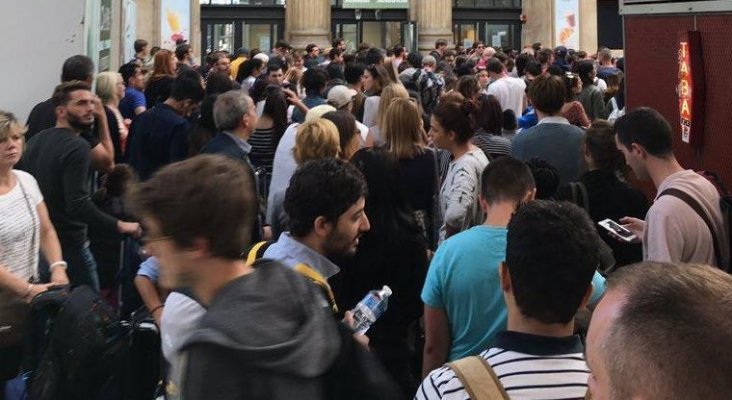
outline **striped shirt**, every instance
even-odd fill
[[[584,399],[588,387],[587,383],[590,372],[584,360],[583,346],[578,336],[560,338],[546,337],[507,331],[503,331],[497,336],[495,346],[480,354],[492,367],[511,400],[530,399]],[[461,381],[449,367],[442,367],[431,372],[422,383],[415,396],[415,400],[431,400],[435,399],[454,400],[466,400],[470,398]]]
[[[11,190],[4,194],[0,194],[0,268],[5,267],[8,272],[25,281],[37,277],[37,269],[40,239],[40,222],[37,207],[43,200],[42,194],[34,177],[24,171],[12,170],[16,178],[16,184]]]
[[[491,160],[501,156],[508,155],[511,153],[511,143],[510,139],[498,135],[494,135],[483,131],[480,131],[475,134],[471,140],[471,142],[482,150]]]
[[[261,167],[265,168],[267,172],[272,172],[272,170],[275,153],[277,143],[275,143],[275,132],[274,128],[270,128],[266,129],[256,129],[252,134],[247,141],[252,147],[249,157],[253,165],[257,168]]]

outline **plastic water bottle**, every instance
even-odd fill
[[[386,311],[388,304],[388,299],[392,294],[392,290],[386,285],[380,290],[372,290],[362,299],[352,311],[354,322],[354,330],[359,334],[365,334],[373,323]]]

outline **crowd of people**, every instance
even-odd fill
[[[27,326],[7,316],[21,314],[36,295],[59,285],[90,286],[118,309],[128,301],[118,278],[119,267],[135,255],[134,295],[159,328],[168,399],[368,399],[534,399],[538,398],[593,399],[726,399],[732,391],[727,367],[732,363],[732,279],[729,275],[729,233],[719,189],[704,176],[683,167],[674,156],[671,125],[659,112],[647,107],[625,110],[624,62],[603,47],[594,54],[565,48],[545,49],[538,43],[520,50],[490,48],[479,40],[467,49],[439,40],[425,57],[400,46],[385,50],[363,44],[352,54],[340,38],[325,50],[313,43],[300,53],[282,40],[269,53],[254,48],[212,52],[200,66],[186,42],[171,51],[135,41],[136,57],[117,71],[98,73],[89,57],[78,55],[66,59],[52,97],[34,107],[25,125],[5,110],[0,116],[0,326],[0,386],[20,373]],[[386,313],[363,335],[354,333],[354,307],[368,292],[386,285],[393,290]],[[658,192],[653,202],[629,182],[650,179]],[[597,224],[610,218],[622,225],[612,232]]]

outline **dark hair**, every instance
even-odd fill
[[[179,101],[188,100],[192,100],[195,104],[201,101],[205,95],[205,91],[201,84],[200,77],[196,72],[191,70],[190,72],[195,72],[199,79],[191,79],[189,75],[183,73],[174,80],[169,98]]]
[[[437,39],[435,43],[435,49],[436,49],[443,46],[447,46],[448,43],[446,39]]]
[[[614,126],[614,131],[617,136],[617,140],[629,150],[634,142],[641,146],[650,154],[656,157],[665,158],[673,154],[673,143],[671,126],[665,118],[657,111],[648,107],[641,107],[632,110],[616,120]]]
[[[189,248],[194,245],[195,241],[202,238],[207,241],[209,251],[212,256],[230,260],[240,260],[243,251],[249,246],[253,224],[259,207],[253,179],[253,173],[245,163],[241,163],[220,155],[200,155],[181,162],[168,165],[153,175],[151,179],[140,185],[132,191],[129,203],[139,218],[152,218],[160,225],[160,235],[169,236],[180,248]],[[225,187],[229,190],[220,190]]]
[[[72,93],[76,91],[81,90],[91,91],[90,85],[84,81],[68,81],[60,84],[55,88],[54,93],[52,97],[52,103],[54,107],[65,106],[69,102]]]
[[[332,47],[338,47],[338,46],[341,42],[345,42],[344,38],[340,37],[336,37],[338,38],[334,38],[332,42]]]
[[[341,65],[333,63],[331,63],[327,65],[325,69],[327,76],[329,80],[333,80],[338,79],[343,80],[344,78],[344,69]]]
[[[517,305],[522,315],[545,324],[567,324],[572,321],[587,292],[598,264],[598,234],[586,212],[570,202],[554,202],[537,200],[519,208],[509,222],[506,251],[506,262],[510,275],[512,291]]]
[[[423,67],[422,62],[423,57],[420,53],[416,52],[411,52],[413,53],[409,53],[407,57],[407,61],[412,67],[416,69],[420,69]]]
[[[378,65],[383,63],[384,55],[381,49],[375,48],[370,48],[366,53],[366,63],[367,65],[371,65],[373,64]]]
[[[500,102],[492,95],[481,95],[478,100],[478,111],[473,116],[475,123],[475,127],[491,134],[500,136],[502,132],[503,122],[503,112]]]
[[[503,130],[516,130],[518,127],[518,123],[515,112],[511,109],[507,109],[503,111]]]
[[[517,72],[519,77],[523,77],[525,74],[525,70],[528,65],[531,61],[535,61],[535,58],[530,54],[522,53],[516,57],[515,63]]]
[[[398,44],[392,48],[393,55],[396,57],[400,57],[404,52],[405,51],[405,47],[402,44]]]
[[[278,60],[270,60],[267,65],[266,72],[267,75],[269,75],[273,72],[275,72],[279,70],[283,70],[283,72],[284,72],[282,63]]]
[[[328,56],[328,58],[331,60],[335,60],[335,59],[343,54],[343,51],[336,47],[334,47],[329,51]]]
[[[326,221],[336,223],[339,217],[359,200],[367,195],[367,187],[362,174],[358,169],[347,161],[331,158],[309,161],[299,167],[291,178],[290,183],[285,195],[284,206],[285,211],[289,217],[289,227],[291,234],[295,237],[305,237],[313,230],[315,220],[319,217],[324,217]]]
[[[532,158],[527,163],[533,175],[537,190],[536,195],[536,199],[550,199],[554,197],[559,186],[560,182],[559,174],[557,169],[546,161],[540,158]]]
[[[562,77],[565,73],[565,72],[562,68],[562,67],[556,64],[551,64],[553,65],[548,66],[547,71],[546,71],[548,75]]]
[[[223,93],[236,88],[236,86],[230,78],[229,74],[222,72],[216,72],[209,74],[206,80],[206,86],[205,90],[207,95]]]
[[[251,75],[257,69],[261,69],[263,65],[263,61],[259,59],[250,59],[241,64],[241,65],[237,72],[236,80],[241,83]]]
[[[732,319],[732,276],[718,269],[705,265],[672,263],[645,262],[624,268],[610,275],[606,283],[608,290],[623,295],[616,318],[606,332],[598,355],[605,363],[611,384],[612,398],[634,399],[643,393],[652,393],[654,397],[666,399],[726,399],[732,391],[732,382],[729,378],[729,364],[732,357]]]
[[[184,60],[186,56],[191,49],[191,46],[188,44],[181,44],[177,46],[175,50],[175,54],[176,58],[180,61]]]
[[[120,66],[118,71],[122,76],[125,86],[128,86],[130,78],[134,77],[138,70],[143,69],[137,63],[131,62]]]
[[[287,42],[283,40],[279,40],[275,45],[275,48],[278,49],[292,49],[292,46]]]
[[[114,168],[103,178],[103,188],[105,196],[114,197],[124,197],[131,186],[137,182],[137,177],[133,168],[127,164],[115,164]]]
[[[565,85],[561,78],[554,76],[550,76],[540,75],[531,84],[528,89],[530,99],[536,110],[540,111],[546,114],[553,115],[560,112],[565,103]]]
[[[380,95],[382,89],[387,86],[390,82],[388,71],[381,65],[369,65],[365,70],[369,72],[376,83],[378,90],[370,94],[375,95]]]
[[[431,114],[447,132],[456,132],[455,141],[459,144],[464,144],[468,142],[474,134],[474,129],[471,123],[471,115],[478,110],[474,101],[466,99],[461,104],[454,102],[449,102],[441,101]]]
[[[585,147],[591,156],[596,168],[599,169],[614,171],[620,171],[625,165],[625,161],[623,155],[617,148],[615,141],[613,127],[611,123],[601,120],[595,120],[592,124],[586,131],[583,139]]]
[[[309,53],[313,51],[313,49],[317,48],[318,46],[317,44],[311,43],[306,46],[306,52]]]
[[[353,114],[344,110],[339,110],[326,113],[321,117],[334,123],[338,130],[341,150],[341,154],[344,154],[353,139],[358,133],[358,129],[356,124],[356,120]]]
[[[503,73],[505,69],[505,65],[497,58],[494,57],[490,58],[486,66],[486,70],[494,73],[499,74]]]
[[[541,76],[542,72],[542,65],[541,63],[537,61],[532,59],[527,63],[525,68],[524,69],[524,74],[530,74],[535,77]]]
[[[538,52],[542,48],[542,44],[540,42],[536,42],[531,45],[533,46],[531,46],[534,51],[534,52]]]
[[[315,90],[321,92],[325,88],[328,78],[326,74],[322,69],[318,68],[309,68],[303,75],[301,83],[305,90]]]
[[[94,64],[90,57],[83,55],[75,55],[66,59],[62,67],[61,82],[80,81],[87,81],[94,75]]]
[[[582,81],[583,86],[594,85],[594,80],[592,76],[595,67],[593,62],[588,60],[581,60],[583,61],[576,62],[573,66],[573,72],[577,73]]]
[[[141,52],[148,44],[148,42],[146,40],[142,39],[137,39],[136,41],[135,39],[133,46],[136,53]]]
[[[461,76],[457,81],[456,90],[462,94],[466,99],[474,98],[480,91],[480,86],[476,77],[472,75]]]
[[[359,83],[366,67],[364,64],[354,63],[349,63],[345,65],[344,71],[344,75],[345,81],[349,84],[355,84]]]
[[[492,58],[495,58],[502,62],[501,63],[505,65],[509,58],[506,54],[499,50],[494,54]]]
[[[492,162],[484,169],[481,178],[481,196],[490,204],[507,201],[518,203],[524,200],[529,190],[534,189],[536,185],[530,169],[525,163],[510,156],[503,156]]]
[[[272,118],[274,126],[273,147],[276,148],[287,127],[287,113],[288,103],[281,87],[277,85],[268,85],[264,91],[263,98],[265,102],[262,112],[262,114]]]
[[[538,61],[542,64],[546,64],[550,62],[551,58],[553,55],[553,50],[551,49],[543,49],[538,52],[536,56],[537,60]]]
[[[200,105],[200,117],[196,120],[194,120],[189,137],[189,156],[192,157],[199,154],[201,149],[205,146],[207,142],[215,136],[217,130],[213,114],[214,105],[218,96],[217,94],[205,96]]]

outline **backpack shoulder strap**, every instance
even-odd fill
[[[252,246],[242,254],[246,256],[246,263],[252,265],[257,259],[263,258],[264,252],[275,242],[271,241],[261,241]]]
[[[717,263],[718,268],[724,268],[723,262],[721,254],[719,241],[713,225],[709,217],[700,204],[689,194],[681,190],[673,188],[670,188],[663,191],[658,197],[669,195],[677,198],[686,203],[689,207],[693,209],[704,222],[708,228],[712,237],[715,256]]]
[[[314,283],[321,288],[327,299],[329,304],[333,310],[334,314],[338,312],[338,309],[333,291],[325,278],[318,272],[309,266],[303,263],[295,265],[294,270]]]
[[[589,199],[588,192],[586,187],[581,181],[577,181],[577,185],[582,195],[582,199],[583,203],[582,204],[585,211],[589,214],[590,210]]]
[[[482,356],[471,356],[445,364],[453,370],[463,384],[470,397],[471,400],[508,400],[509,397],[492,368]]]

